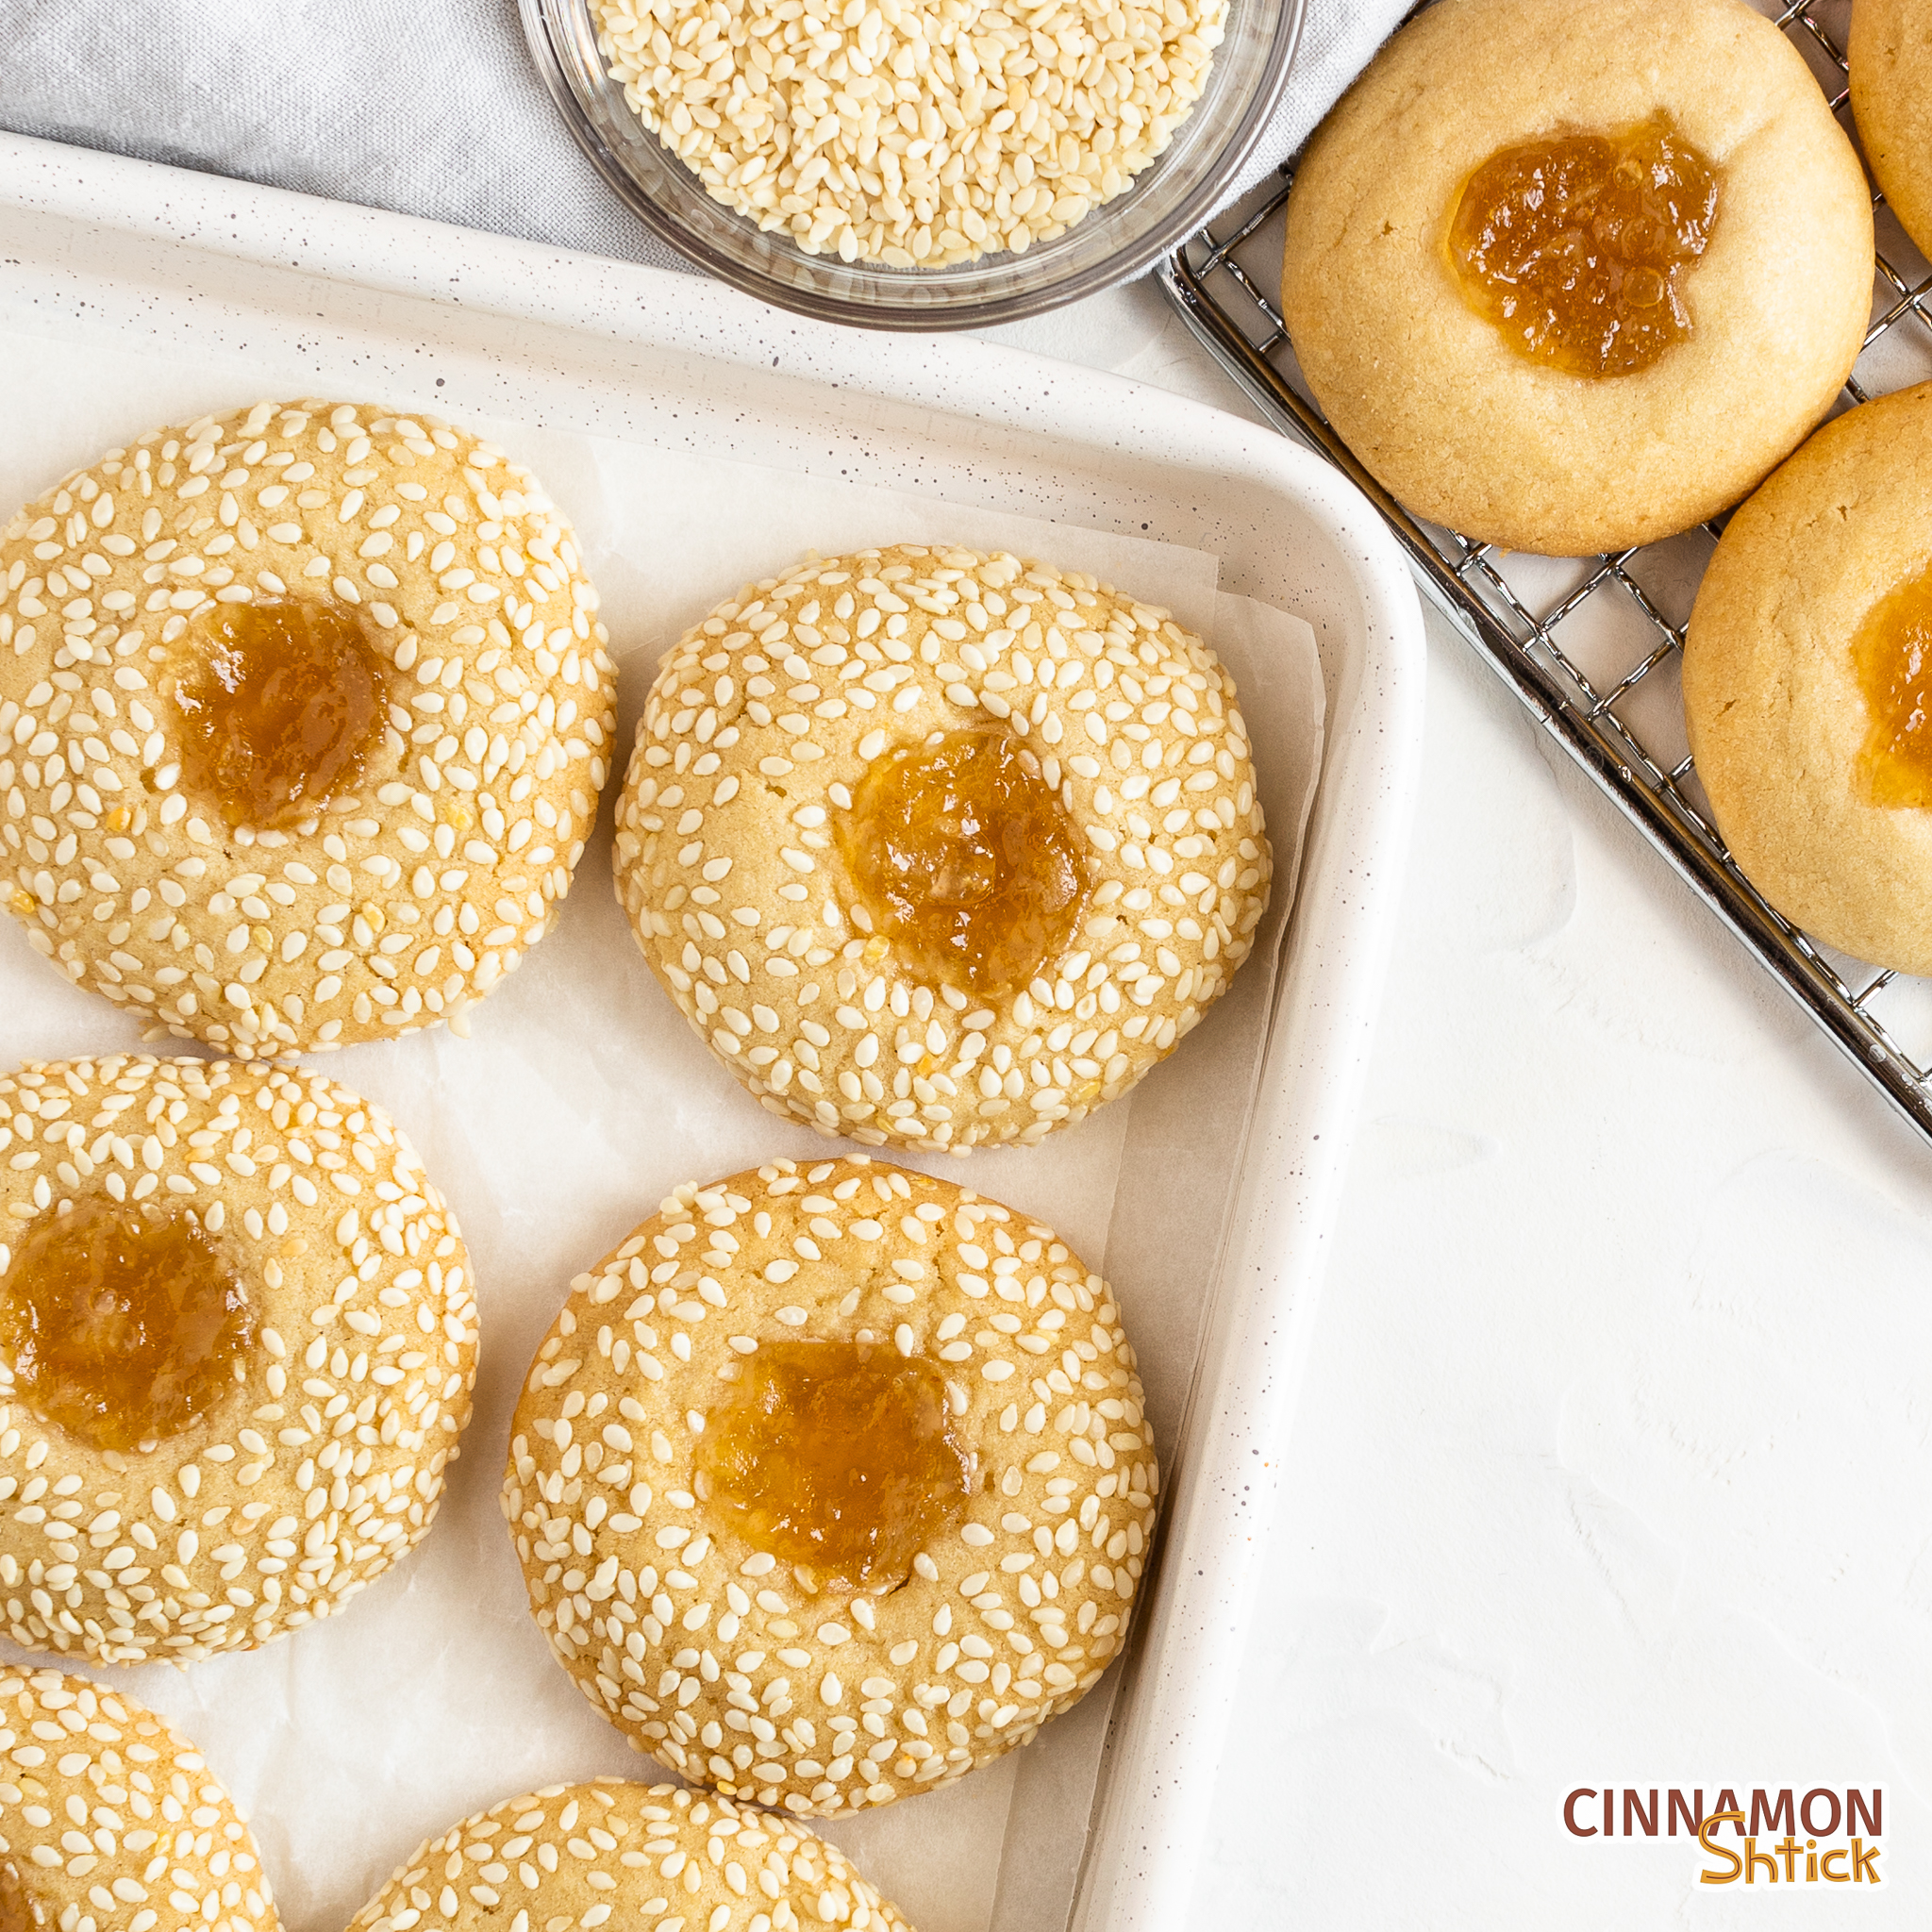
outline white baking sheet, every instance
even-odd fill
[[[476,1412],[433,1537],[339,1620],[250,1656],[108,1674],[182,1724],[251,1813],[285,1918],[299,1932],[334,1932],[422,1838],[474,1809],[530,1787],[603,1773],[656,1774],[571,1689],[530,1619],[496,1497],[508,1422],[523,1373],[572,1275],[611,1246],[679,1180],[715,1177],[781,1153],[810,1158],[828,1144],[758,1109],[650,979],[609,889],[608,833],[599,830],[555,932],[471,1019],[471,1039],[432,1032],[333,1055],[330,1069],[398,1116],[458,1212],[475,1264],[484,1326]],[[620,743],[627,747],[654,660],[692,619],[748,579],[777,571],[802,553],[922,539],[1008,549],[1095,574],[1171,609],[1220,647],[1241,684],[1277,850],[1277,892],[1262,945],[1209,1021],[1136,1094],[1037,1148],[924,1162],[1050,1220],[1119,1289],[1163,1452],[1175,1439],[1272,1005],[1276,942],[1320,760],[1323,691],[1312,634],[1296,619],[1217,591],[1215,558],[1182,547],[939,504],[924,496],[602,439],[472,420],[535,470],[576,522],[620,665]],[[1060,1925],[1074,1894],[1113,1678],[1030,1747],[953,1787],[830,1828],[922,1932],[993,1932]],[[313,370],[152,357],[30,334],[0,333],[11,382],[0,413],[0,513],[152,424],[313,388]],[[138,1023],[58,979],[9,921],[0,931],[0,1058],[64,1057],[136,1044]],[[435,411],[434,395],[390,395],[387,404]]]

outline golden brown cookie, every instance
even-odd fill
[[[1047,1228],[952,1184],[860,1158],[802,1167],[785,1159],[707,1187],[684,1186],[591,1272],[580,1275],[533,1364],[515,1415],[503,1498],[538,1621],[582,1692],[644,1752],[725,1794],[811,1816],[858,1809],[947,1782],[1015,1747],[1087,1691],[1121,1646],[1153,1524],[1158,1475],[1139,1378],[1110,1291]]]
[[[387,1037],[454,1016],[491,988],[545,929],[588,836],[609,750],[613,675],[570,527],[531,477],[491,446],[433,421],[368,407],[310,401],[256,408],[154,431],[68,478],[15,515],[0,540],[0,869],[31,943],[71,978],[166,1028],[245,1058]]]
[[[1390,42],[1309,142],[1289,207],[1282,303],[1303,372],[1331,423],[1373,474],[1416,514],[1504,547],[1567,556],[1620,550],[1689,527],[1739,499],[1797,444],[1830,406],[1859,351],[1871,308],[1874,241],[1869,198],[1857,159],[1801,58],[1779,30],[1740,0],[1607,0],[1580,9],[1564,0],[1441,0]],[[1538,261],[1513,252],[1524,223],[1560,204],[1570,213],[1540,260],[1585,263],[1569,293],[1546,294]],[[1694,202],[1692,152],[1715,171],[1715,213]],[[1659,135],[1673,142],[1669,192],[1656,187]],[[1553,330],[1546,304],[1581,309],[1574,332]],[[1484,227],[1475,214],[1502,208],[1508,220]]]
[[[1855,0],[1848,46],[1851,97],[1861,143],[1872,174],[1907,235],[1924,254],[1932,257],[1932,15],[1919,0]]]
[[[32,1672],[0,1668],[0,1908],[10,1926],[100,1932],[274,1932],[279,1923],[259,1855],[244,1818],[191,1741],[125,1693],[50,1670]]]
[[[504,1801],[425,1843],[353,1920],[348,1932],[541,1932],[612,1924],[623,1932],[705,1928],[705,1932],[782,1932],[813,1924],[837,1924],[857,1932],[908,1932],[904,1921],[834,1846],[795,1822],[677,1787],[600,1778]]]
[[[1032,1142],[1128,1090],[1195,1025],[1246,956],[1266,904],[1273,863],[1234,684],[1208,646],[1158,611],[1085,577],[1002,555],[904,546],[805,563],[743,591],[691,628],[668,656],[648,696],[619,808],[614,860],[619,891],[652,969],[712,1048],[769,1110],[865,1143],[963,1149],[990,1142]]]
[[[336,1609],[427,1533],[469,1410],[477,1330],[467,1258],[456,1224],[407,1141],[381,1110],[321,1074],[294,1067],[122,1056],[29,1065],[0,1079],[0,1628],[18,1644],[113,1662],[189,1658],[258,1645]]]
[[[1866,960],[1915,974],[1932,973],[1932,811],[1924,804],[1885,802],[1899,791],[1890,742],[1874,745],[1874,726],[1900,697],[1908,714],[1924,678],[1906,662],[1911,640],[1902,631],[1889,643],[1867,628],[1903,594],[1907,630],[1914,601],[1922,604],[1921,647],[1932,667],[1932,599],[1924,580],[1932,565],[1932,383],[1856,408],[1820,431],[1734,515],[1704,577],[1687,631],[1682,683],[1690,746],[1720,830],[1745,874],[1778,910],[1818,939]],[[1861,675],[1860,646],[1869,640],[1880,647],[1880,688],[1895,700],[1874,708]],[[1907,732],[1907,781],[1915,734]]]

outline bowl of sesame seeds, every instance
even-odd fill
[[[1147,268],[1209,217],[1265,131],[1295,51],[1305,0],[519,0],[536,64],[570,130],[621,201],[653,232],[702,269],[762,300],[825,320],[894,331],[968,328],[1016,321],[1081,298]]]

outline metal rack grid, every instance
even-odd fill
[[[1283,213],[1292,178],[1292,160],[1256,193],[1167,258],[1158,278],[1191,329],[1273,423],[1335,462],[1375,505],[1406,550],[1423,590],[1549,733],[1646,837],[1846,1056],[1926,1138],[1932,1141],[1932,983],[1868,966],[1813,941],[1776,912],[1743,876],[1719,837],[1689,752],[1676,680],[1685,622],[1722,523],[1619,555],[1561,561],[1506,553],[1411,517],[1364,469],[1308,398],[1277,301]],[[1875,194],[1879,247],[1872,323],[1841,408],[1932,376],[1932,273]],[[1843,41],[1844,0],[1801,0],[1772,14],[1798,46],[1853,139]]]

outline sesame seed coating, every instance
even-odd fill
[[[191,1658],[256,1646],[336,1609],[427,1533],[471,1407],[477,1315],[459,1231],[411,1146],[382,1111],[310,1069],[219,1060],[124,1057],[32,1064],[0,1077],[0,1297],[21,1236],[77,1201],[147,1202],[192,1216],[248,1290],[257,1335],[236,1391],[168,1441],[126,1454],[87,1448],[11,1398],[11,1364],[0,1365],[0,1629],[20,1645],[116,1662]]]
[[[425,1926],[510,1932],[589,1932],[611,1920],[624,1932],[785,1932],[810,1924],[840,1924],[855,1932],[910,1932],[904,1921],[834,1846],[795,1822],[667,1784],[650,1786],[606,1777],[504,1801],[424,1845],[352,1922],[348,1932],[413,1932]]]
[[[275,1932],[278,1921],[258,1853],[245,1820],[193,1745],[157,1715],[123,1693],[51,1670],[0,1669],[0,1857],[18,1883],[33,1924],[72,1932]]]
[[[530,476],[490,445],[432,420],[363,405],[275,402],[157,431],[75,473],[13,517],[0,541],[0,888],[37,950],[65,974],[176,1037],[205,1039],[241,1058],[385,1038],[453,1017],[490,990],[545,929],[589,834],[608,758],[615,677],[570,526]],[[290,830],[235,827],[183,781],[180,716],[171,693],[189,625],[223,604],[308,593],[355,608],[392,675],[381,734],[356,788]]]
[[[619,805],[613,858],[619,892],[652,969],[715,1052],[769,1110],[865,1144],[949,1148],[1038,1140],[1128,1090],[1196,1024],[1249,951],[1267,901],[1273,861],[1234,683],[1209,648],[1167,615],[1083,576],[1003,556],[907,546],[803,563],[742,591],[691,628],[666,658],[649,694]],[[1082,832],[1091,889],[1083,920],[1065,948],[1015,994],[986,1002],[910,975],[873,928],[837,851],[834,824],[871,763],[893,748],[974,725],[1015,737]]]
[[[503,1497],[537,1619],[580,1690],[643,1752],[724,1794],[813,1816],[863,1808],[949,1782],[1021,1743],[1091,1689],[1121,1646],[1152,1527],[1159,1478],[1139,1379],[1110,1291],[1049,1229],[956,1185],[859,1158],[803,1167],[785,1159],[706,1187],[684,1185],[573,1290],[535,1360],[516,1412]],[[695,1494],[694,1449],[707,1417],[762,1341],[798,1340],[886,1343],[943,1372],[954,1435],[973,1457],[973,1498],[957,1523],[917,1555],[905,1583],[882,1594],[839,1591],[747,1545]]]
[[[791,238],[803,251],[909,268],[960,261],[1053,238],[1124,190],[1163,149],[1198,101],[1225,26],[1226,0],[1109,0],[1109,5],[953,6],[942,0],[711,0],[673,9],[639,0],[597,0],[599,48],[634,111],[720,202]]]

